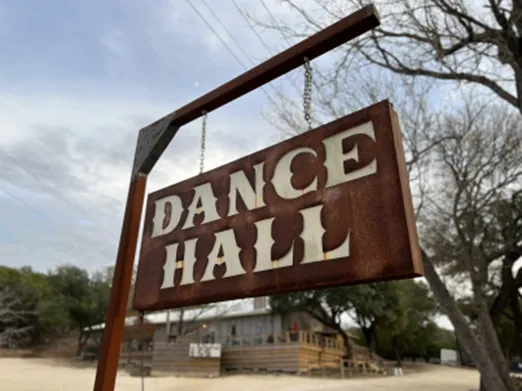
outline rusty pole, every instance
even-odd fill
[[[150,125],[140,130],[138,138],[121,235],[118,251],[110,298],[99,356],[95,382],[93,391],[113,391],[115,384],[130,288],[135,254],[144,199],[147,176],[180,127],[200,117],[204,111],[210,112],[254,90],[304,64],[304,58],[311,60],[376,27],[380,24],[378,12],[372,4],[363,8],[264,62],[176,111],[169,114]]]
[[[138,175],[132,178],[129,189],[123,224],[113,279],[110,298],[99,356],[98,367],[95,381],[94,390],[106,391],[113,390],[119,361],[121,341],[123,336],[125,319],[127,314],[127,305],[132,277],[134,260],[145,192],[147,176],[143,175]]]

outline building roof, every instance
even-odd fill
[[[268,307],[257,309],[253,309],[253,302],[249,299],[245,300],[240,300],[218,303],[207,306],[185,309],[183,315],[183,320],[188,322],[195,321],[201,321],[217,319],[230,318],[245,317],[270,314],[270,310]],[[170,322],[175,323],[179,321],[180,315],[180,309],[171,310],[155,312],[145,315],[146,322],[158,325],[167,323],[167,314],[170,313]],[[138,316],[128,316],[125,320],[125,327],[138,323]],[[101,330],[105,328],[105,323],[90,326],[90,330]]]

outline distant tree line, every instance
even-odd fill
[[[440,349],[445,348],[456,349],[456,343],[453,332],[440,328],[435,322],[435,317],[438,313],[437,304],[428,288],[425,284],[411,280],[398,281],[336,288],[326,290],[296,293],[271,297],[270,303],[273,310],[281,313],[296,309],[306,312],[326,326],[342,335],[348,347],[349,332],[359,337],[359,342],[383,358],[396,360],[399,366],[404,357],[424,359],[428,360],[439,355]],[[348,329],[341,324],[345,317],[351,318],[356,327]]]
[[[70,335],[74,332],[78,337],[78,351],[80,351],[91,336],[90,326],[104,322],[106,309],[109,301],[112,272],[110,268],[103,271],[91,273],[81,268],[66,264],[46,273],[36,272],[30,267],[14,268],[0,267],[0,347],[21,347],[28,348],[46,345],[61,337]]]

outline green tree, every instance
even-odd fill
[[[398,309],[402,307],[400,303],[401,297],[397,288],[398,282],[388,282],[386,283],[377,283],[360,285],[344,288],[346,291],[345,299],[348,307],[348,314],[361,330],[364,336],[367,345],[371,350],[375,350],[379,347],[375,345],[375,336],[377,331],[378,323],[391,325],[400,320],[398,316]]]
[[[20,327],[25,328],[24,338],[17,342],[29,345],[33,345],[45,342],[48,338],[48,334],[55,328],[56,321],[59,317],[59,311],[50,312],[42,311],[41,303],[51,299],[52,296],[51,291],[47,278],[44,274],[35,272],[29,267],[23,267],[19,269],[4,267],[0,267],[0,286],[9,291],[9,295],[13,298],[16,298],[16,309],[25,313],[23,320],[19,319]]]
[[[91,277],[86,270],[70,265],[58,267],[55,271],[49,273],[49,281],[55,298],[51,306],[59,306],[63,308],[68,317],[68,330],[62,330],[65,332],[74,330],[78,330],[78,355],[91,335],[91,331],[90,327],[103,322],[110,295],[110,286],[105,273],[96,273]]]
[[[300,311],[308,313],[312,317],[333,330],[337,331],[342,337],[345,343],[345,346],[349,346],[348,341],[349,340],[347,332],[342,328],[341,321],[341,317],[350,307],[350,302],[346,299],[348,294],[347,288],[336,288],[318,291],[300,292],[270,297],[270,306],[273,312],[283,314],[292,311]]]
[[[398,367],[402,366],[402,357],[407,354],[424,357],[428,356],[432,349],[432,343],[438,329],[433,320],[437,310],[437,306],[426,284],[416,282],[412,280],[405,280],[393,283],[397,300],[390,301],[388,306],[381,316],[377,317],[376,326],[380,351],[382,347],[380,343],[386,343],[392,351]]]
[[[435,313],[435,305],[429,294],[428,288],[413,281],[395,281],[393,282],[369,284],[336,288],[318,291],[302,292],[276,296],[270,298],[270,304],[273,311],[279,313],[283,313],[296,310],[306,312],[326,326],[338,332],[345,341],[345,346],[349,346],[348,341],[348,334],[341,324],[341,316],[349,316],[357,324],[367,346],[373,350],[380,350],[376,344],[376,335],[381,327],[389,332],[393,330],[389,337],[394,339],[394,347],[400,352],[405,342],[405,336],[414,331],[416,323],[421,326],[427,323]]]

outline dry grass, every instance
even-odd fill
[[[375,377],[367,379],[327,379],[280,375],[243,375],[225,376],[215,379],[205,379],[162,377],[147,378],[145,386],[146,391],[248,391],[345,391],[389,391],[393,390],[408,391],[467,391],[478,386],[478,373],[472,370],[425,365],[415,368],[418,372],[410,372],[401,377]],[[0,362],[1,391],[70,391],[91,391],[94,383],[95,367],[68,365],[64,362],[40,359],[2,358]],[[116,391],[140,391],[140,379],[130,376],[122,371],[118,375]]]

